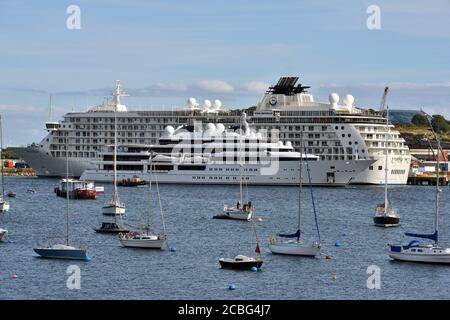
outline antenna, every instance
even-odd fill
[[[389,89],[389,87],[387,86],[385,86],[384,91],[380,105],[380,107],[379,111],[382,112],[384,111],[386,104],[386,99]]]

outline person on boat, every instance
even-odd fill
[[[252,209],[252,204],[250,200],[248,203],[248,208],[249,210]]]
[[[242,211],[243,210],[245,212],[247,212],[247,204],[244,204],[243,207]]]
[[[236,206],[238,210],[239,209],[240,209],[241,206],[240,201],[238,201]]]

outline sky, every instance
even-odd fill
[[[391,86],[387,104],[394,109],[423,109],[430,113],[441,113],[450,119],[450,0],[379,0],[304,1],[276,0],[217,1],[213,0],[129,0],[49,1],[0,0],[0,113],[2,117],[4,145],[22,145],[40,141],[46,134],[44,122],[49,120],[49,94],[53,97],[52,120],[60,120],[63,114],[72,111],[86,111],[89,106],[100,104],[113,91],[115,79],[121,79],[124,90],[131,95],[123,100],[129,109],[157,109],[184,108],[188,97],[195,97],[197,101],[221,99],[225,108],[240,108],[256,105],[269,84],[275,84],[280,76],[299,76],[301,84],[310,85],[316,101],[326,101],[331,92],[354,95],[356,106],[378,108],[385,84]],[[372,4],[380,8],[380,29],[369,29],[366,22],[374,13],[366,11]],[[80,29],[68,29],[67,20],[72,21],[72,13],[66,11],[71,4],[80,8]]]

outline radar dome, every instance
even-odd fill
[[[331,93],[329,96],[329,101],[332,106],[338,105],[337,104],[339,101],[339,95],[336,93]]]
[[[174,127],[169,125],[169,127],[168,125],[165,129],[165,132],[169,135],[173,135],[175,130]]]
[[[207,109],[209,109],[211,106],[211,101],[207,99],[205,101],[204,99],[203,106]]]
[[[225,127],[222,123],[218,123],[216,126],[216,130],[220,133],[223,133],[225,131]]]
[[[214,108],[216,109],[220,109],[222,107],[222,103],[219,99],[215,99],[217,100],[214,100]]]
[[[343,100],[343,101],[346,106],[350,107],[352,106],[354,101],[354,97],[350,94],[346,94]]]
[[[291,141],[286,141],[285,146],[289,148],[293,146],[292,145]]]
[[[191,97],[190,97],[187,102],[188,106],[191,108],[195,107],[197,104],[197,102],[195,98]]]

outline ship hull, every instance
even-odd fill
[[[370,166],[375,161],[369,160],[329,161],[312,161],[308,163],[311,180],[310,182],[308,178],[308,170],[306,166],[303,166],[302,177],[303,185],[328,186],[332,187],[341,186],[345,186],[352,182],[355,176]],[[239,184],[240,174],[238,165],[207,164],[204,170],[199,171],[195,170],[180,170],[160,171],[156,172],[159,183],[174,184],[203,184],[232,185]],[[298,165],[297,161],[285,161],[279,163],[279,167],[274,170],[263,172],[264,168],[257,165],[248,165],[244,170],[243,179],[247,185],[299,185]],[[113,181],[114,176],[112,171],[104,170],[87,170],[82,174],[81,179],[85,179],[90,181],[109,182]],[[130,179],[136,176],[143,180],[149,181],[150,177],[149,172],[141,171],[118,171],[118,179]]]

